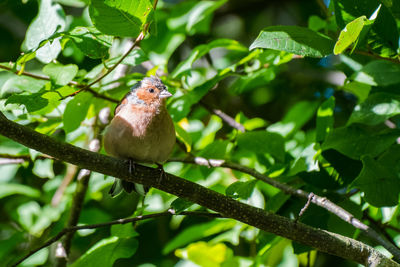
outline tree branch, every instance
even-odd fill
[[[222,160],[208,159],[200,157],[195,157],[193,158],[180,159],[178,158],[172,158],[168,161],[185,162],[183,163],[195,164],[210,167],[223,167],[239,171],[250,175],[270,185],[279,189],[285,193],[305,199],[325,209],[339,217],[339,218],[352,225],[356,228],[361,230],[369,237],[379,244],[383,246],[399,260],[400,258],[400,250],[389,241],[380,236],[376,231],[356,218],[350,213],[341,207],[332,202],[328,199],[309,192],[307,192],[301,189],[296,189],[288,185],[281,183],[278,181],[262,174],[248,167],[235,163]]]
[[[203,212],[193,211],[186,211],[176,214],[173,210],[169,210],[165,212],[156,213],[145,215],[138,216],[133,218],[120,219],[108,222],[102,223],[85,225],[68,227],[63,229],[56,235],[50,239],[40,246],[30,251],[16,262],[9,267],[15,267],[34,254],[40,250],[44,248],[49,246],[55,242],[59,240],[65,235],[69,233],[73,233],[79,230],[90,229],[94,229],[114,225],[131,223],[148,219],[167,216],[173,216],[173,215],[177,216],[181,215],[202,216],[210,217],[215,218],[224,218],[220,214],[216,213]]]
[[[9,120],[0,112],[0,134],[33,149],[78,166],[107,175],[117,177],[122,180],[139,183],[150,186],[193,202],[219,213],[223,216],[237,220],[260,229],[295,241],[315,248],[320,251],[328,253],[369,266],[400,266],[395,262],[387,258],[371,247],[359,241],[328,231],[314,228],[298,222],[296,223],[286,218],[240,202],[197,184],[168,173],[160,180],[160,169],[137,165],[134,171],[130,173],[127,161],[92,152],[54,139],[48,136],[39,133],[25,126],[20,125]]]

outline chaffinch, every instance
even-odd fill
[[[104,148],[107,153],[116,157],[130,160],[130,168],[132,162],[149,163],[159,165],[167,160],[171,153],[176,140],[174,125],[165,105],[165,99],[172,95],[158,77],[151,76],[145,78],[133,86],[116,108],[114,117],[105,131],[104,138]],[[138,191],[134,184],[128,182],[122,181],[122,187],[128,192],[134,190]],[[116,184],[114,184],[109,193],[113,195],[116,188]]]

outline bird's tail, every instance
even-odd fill
[[[149,190],[151,188],[150,187],[135,183],[128,182],[126,181],[122,181],[119,179],[115,179],[115,181],[111,188],[110,187],[109,194],[113,197],[114,197],[118,195],[123,191],[127,192],[128,193],[135,192],[140,195],[145,196]]]

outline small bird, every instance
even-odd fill
[[[107,153],[118,158],[126,159],[130,160],[130,169],[136,163],[155,163],[159,166],[169,158],[176,140],[174,125],[165,105],[165,99],[172,95],[158,77],[152,76],[145,78],[133,86],[116,108],[114,117],[111,122],[106,128],[104,136],[104,148]],[[122,187],[129,193],[133,190],[139,191],[133,183],[122,181]],[[116,188],[115,182],[109,193],[113,195]]]

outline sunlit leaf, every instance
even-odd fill
[[[145,24],[152,19],[153,13],[153,8],[151,2],[148,0],[133,0],[127,1],[119,0],[113,1],[115,0],[92,0],[89,9],[91,19],[95,27],[104,34],[120,36],[137,37]]]
[[[50,0],[43,0],[40,2],[40,6],[38,15],[30,25],[27,31],[25,41],[24,39],[23,47],[25,51],[36,49],[42,41],[47,39],[51,37],[56,31],[60,32],[64,29],[66,22],[65,14],[62,8],[58,3],[54,3]],[[58,39],[47,43],[36,52],[36,57],[43,62],[48,63],[52,60],[57,57],[58,53],[61,51],[61,47]]]
[[[51,64],[47,64],[43,69],[43,72],[48,75],[53,83],[60,86],[67,85],[74,78],[78,71],[78,66],[71,64],[65,65],[50,63]]]
[[[66,132],[71,132],[77,129],[85,118],[93,97],[91,93],[83,92],[75,96],[67,105],[64,112],[63,118],[64,128]]]
[[[317,112],[316,133],[316,141],[319,142],[324,140],[327,134],[331,131],[333,127],[334,119],[333,115],[334,115],[335,102],[335,98],[331,97],[323,103],[322,103]]]
[[[334,43],[330,38],[306,28],[295,26],[271,26],[262,30],[257,38],[250,46],[250,50],[257,48],[266,48],[288,52],[303,56],[316,57],[318,58],[326,56],[332,53]]]
[[[347,24],[345,28],[342,30],[336,43],[334,47],[334,54],[337,55],[341,53],[348,47],[358,39],[361,32],[367,20],[366,16],[362,16],[358,18]]]

